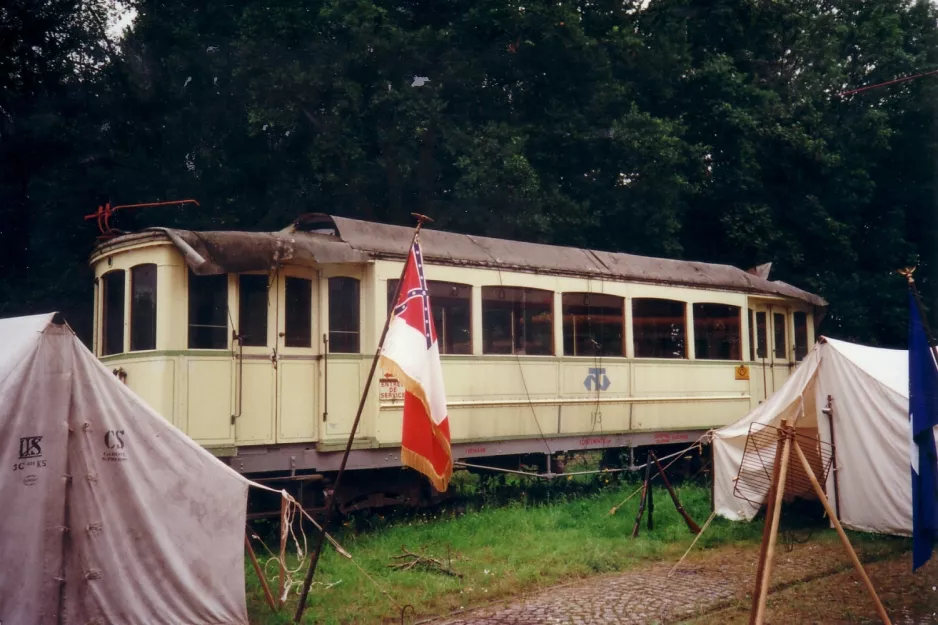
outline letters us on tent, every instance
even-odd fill
[[[898,535],[912,535],[912,500],[910,470],[910,447],[908,351],[869,347],[822,337],[819,342],[785,384],[751,413],[737,422],[715,431],[713,437],[714,468],[714,504],[716,513],[732,520],[751,520],[758,512],[758,506],[734,496],[735,478],[739,471],[750,426],[755,423],[779,427],[783,419],[796,426],[798,432],[831,443],[829,418],[823,412],[829,395],[832,399],[837,479],[838,516],[843,526],[855,530]],[[831,470],[825,488],[828,498],[834,501],[834,474]],[[774,450],[768,450],[765,457],[774,458]]]
[[[243,548],[248,481],[213,457],[144,404],[85,348],[66,325],[50,314],[0,321],[0,528],[0,623],[26,625],[51,623],[98,624],[246,624]]]

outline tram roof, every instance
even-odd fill
[[[730,265],[648,257],[628,254],[540,244],[454,233],[424,227],[420,237],[424,259],[432,264],[464,265],[498,269],[705,288],[717,288],[798,299],[814,306],[827,307],[827,302],[821,297],[780,281],[771,281]],[[117,237],[101,244],[96,248],[93,258],[129,244],[147,239],[168,237],[183,255],[193,272],[200,275],[265,270],[281,262],[311,263],[361,263],[381,259],[399,259],[406,256],[413,234],[412,228],[320,214],[309,214],[279,232],[197,231],[157,228]]]

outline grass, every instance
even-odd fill
[[[523,496],[504,506],[481,505],[466,514],[450,507],[411,518],[355,517],[337,537],[355,559],[354,564],[326,546],[310,596],[304,622],[327,624],[400,622],[399,610],[375,585],[385,589],[398,605],[412,604],[418,617],[448,612],[583,577],[622,570],[649,560],[678,559],[693,538],[663,487],[654,488],[654,529],[649,531],[644,518],[639,538],[630,538],[640,498],[636,496],[611,516],[610,509],[634,491],[641,483],[609,481],[609,476],[602,476],[593,492],[573,497],[552,493],[535,501]],[[733,543],[759,544],[761,523],[741,524],[715,519],[694,550]],[[245,563],[251,623],[277,624],[291,622],[297,599],[294,591],[279,614],[272,613],[265,603],[261,587],[249,563]],[[398,571],[387,568],[403,547],[445,561],[451,557],[453,568],[464,576],[460,579],[429,571]],[[683,505],[700,526],[710,514],[710,496],[708,488],[690,484],[676,487]],[[522,493],[529,492],[522,484],[514,484]]]

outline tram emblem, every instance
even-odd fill
[[[589,391],[593,390],[604,391],[608,389],[611,384],[611,382],[605,373],[605,368],[588,368],[588,374],[583,383],[585,388]]]

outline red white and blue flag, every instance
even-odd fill
[[[405,388],[401,457],[403,463],[426,475],[437,490],[445,491],[452,475],[452,460],[449,425],[437,335],[435,330],[419,242],[416,237],[407,260],[398,296],[381,354],[381,365],[385,372],[394,376]]]

